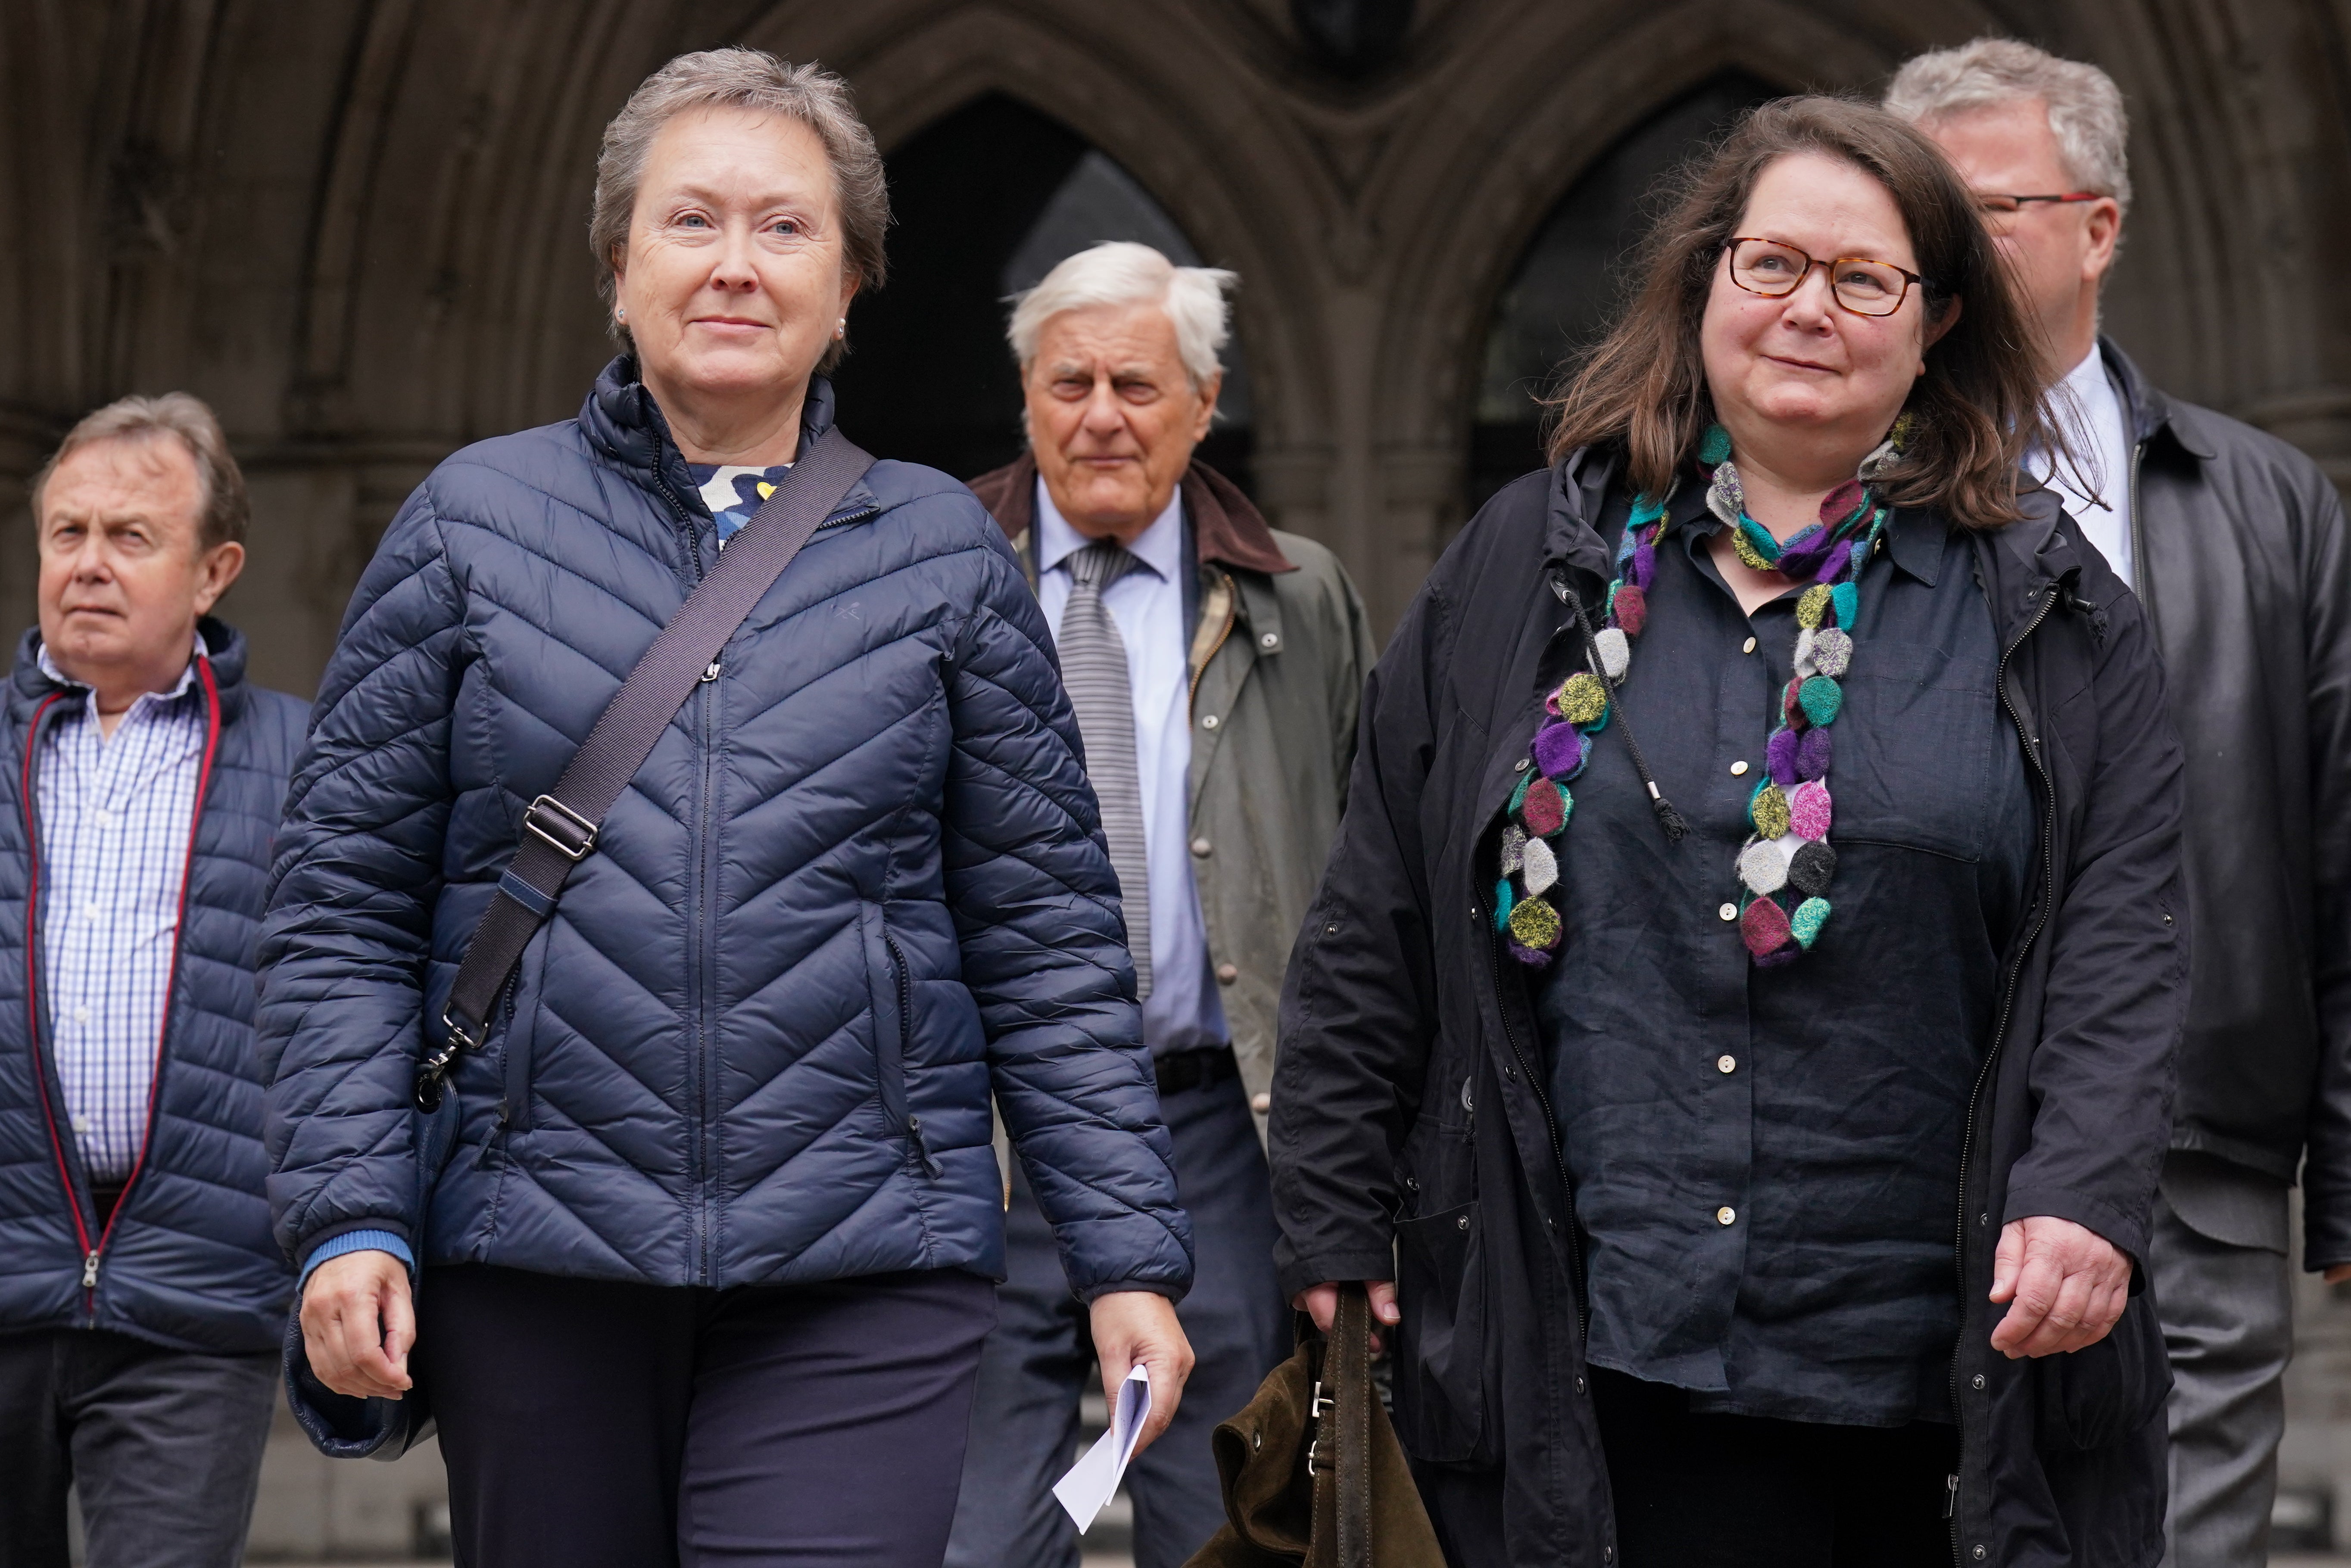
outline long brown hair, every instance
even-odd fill
[[[1968,190],[1936,145],[1916,128],[1878,108],[1838,98],[1805,97],[1776,100],[1755,109],[1710,152],[1689,164],[1638,252],[1638,286],[1613,331],[1567,372],[1547,405],[1552,462],[1583,445],[1612,444],[1625,452],[1628,481],[1638,493],[1662,495],[1715,418],[1703,365],[1700,329],[1716,265],[1764,171],[1786,156],[1812,151],[1844,161],[1876,180],[1897,205],[1927,284],[1923,301],[1931,322],[1958,299],[1960,317],[1929,349],[1906,406],[1912,425],[1900,462],[1876,483],[1880,495],[1895,504],[1936,508],[1962,524],[1991,528],[2016,520],[2021,460],[2033,448],[2063,450],[2062,435],[2043,418],[2039,346]]]

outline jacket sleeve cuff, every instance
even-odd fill
[[[1360,1281],[1394,1281],[1397,1271],[1393,1248],[1374,1251],[1327,1254],[1285,1262],[1278,1269],[1278,1284],[1284,1303],[1293,1300],[1299,1293],[1322,1283]]]
[[[2002,1224],[2031,1217],[2054,1217],[2079,1224],[2099,1235],[2129,1257],[2134,1264],[2134,1293],[2147,1272],[2147,1218],[2143,1213],[2135,1223],[2115,1207],[2076,1192],[2048,1189],[2012,1189],[2009,1193]]]
[[[304,1262],[298,1282],[298,1292],[307,1285],[308,1279],[320,1265],[333,1258],[361,1251],[381,1251],[396,1258],[406,1267],[413,1280],[415,1271],[415,1258],[406,1241],[395,1232],[376,1229],[360,1229],[342,1231],[316,1245]]]
[[[2351,1262],[2351,1218],[2338,1194],[2322,1201],[2311,1196],[2305,1184],[2304,1216],[2304,1268],[2314,1274],[2336,1264]]]
[[[1166,1298],[1172,1303],[1180,1303],[1187,1292],[1187,1286],[1163,1280],[1109,1281],[1095,1284],[1075,1293],[1081,1303],[1089,1307],[1101,1297],[1113,1293],[1141,1292],[1157,1294]]]

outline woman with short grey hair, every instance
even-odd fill
[[[260,1005],[277,1237],[304,1270],[292,1377],[298,1414],[329,1452],[382,1447],[392,1401],[429,1399],[449,1469],[458,1562],[590,1568],[710,1563],[935,1568],[944,1552],[1005,1241],[991,1095],[1057,1236],[1110,1386],[1142,1370],[1155,1395],[1145,1441],[1173,1415],[1191,1359],[1172,1309],[1193,1267],[1139,1024],[1117,891],[1044,620],[1000,532],[965,488],[930,469],[865,458],[837,433],[824,369],[844,351],[850,299],[882,279],[888,207],[877,151],[837,77],[742,49],[679,57],[645,82],[606,131],[590,232],[622,354],[570,421],[479,443],[443,463],[395,518],[347,614],[279,835]],[[663,651],[755,563],[773,563],[687,662]],[[683,674],[642,722],[614,694],[641,661]],[[635,768],[580,769],[612,723],[645,736]],[[610,784],[592,811],[578,770]]]

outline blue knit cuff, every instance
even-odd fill
[[[394,1233],[383,1231],[362,1230],[346,1232],[332,1238],[319,1246],[306,1262],[298,1283],[298,1293],[319,1266],[330,1259],[360,1251],[373,1250],[385,1252],[398,1259],[408,1270],[413,1279],[415,1270],[414,1256],[405,1241]]]

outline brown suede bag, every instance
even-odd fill
[[[1363,1285],[1343,1285],[1330,1336],[1306,1333],[1294,1355],[1266,1379],[1249,1406],[1217,1428],[1212,1439],[1228,1521],[1186,1565],[1195,1568],[1445,1568],[1444,1558],[1392,1426],[1371,1385],[1368,1356],[1369,1309]]]

